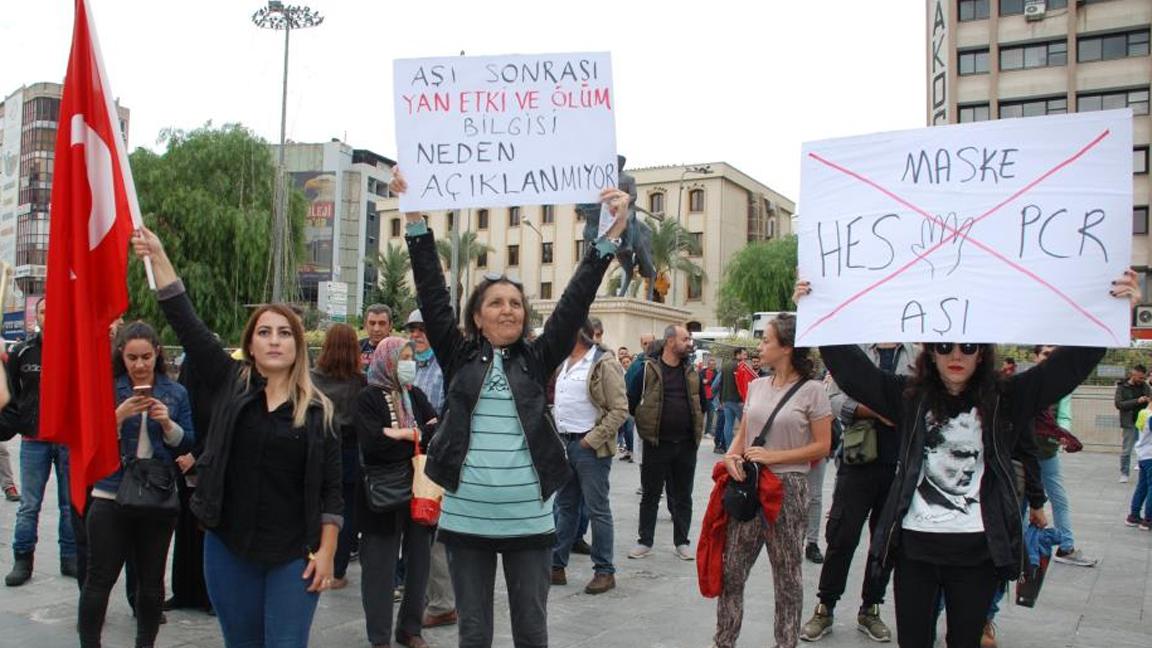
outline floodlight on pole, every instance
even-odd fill
[[[294,271],[289,262],[292,247],[290,243],[290,229],[287,224],[287,197],[285,171],[286,118],[290,34],[292,30],[319,26],[325,18],[307,6],[285,5],[281,0],[269,0],[266,6],[259,9],[251,16],[252,22],[261,29],[284,30],[284,56],[279,150],[275,184],[273,233],[271,262],[272,266],[272,302],[283,301],[285,276]]]

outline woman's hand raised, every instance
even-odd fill
[[[401,194],[406,193],[408,189],[408,185],[406,180],[398,167],[394,167],[392,171],[392,178],[389,183],[389,191],[393,194],[398,196]],[[423,221],[423,215],[418,212],[406,212],[405,216],[407,223],[417,223]]]
[[[811,283],[805,280],[798,279],[795,284],[792,299],[793,303],[798,304],[801,299],[811,293]]]
[[[603,189],[600,195],[600,201],[608,207],[615,217],[613,224],[605,234],[606,238],[612,239],[619,238],[627,226],[631,197],[627,193],[615,188]]]
[[[1118,280],[1113,281],[1111,285],[1110,294],[1115,297],[1126,298],[1130,301],[1131,308],[1142,302],[1142,296],[1136,272],[1129,267]]]

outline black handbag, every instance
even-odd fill
[[[746,477],[742,482],[729,477],[722,499],[723,508],[728,515],[738,521],[745,522],[752,520],[761,508],[758,490],[759,472],[763,467],[756,462],[743,460],[742,465]],[[760,433],[750,446],[763,446],[774,420],[781,409],[807,380],[800,380],[787,392],[777,404]]]
[[[130,458],[123,465],[123,475],[115,499],[118,505],[127,512],[155,516],[177,516],[180,509],[176,479],[176,470],[169,459],[151,458]]]
[[[412,488],[414,473],[411,459],[383,465],[373,465],[365,464],[362,450],[360,451],[360,461],[367,506],[370,510],[380,513],[391,512],[407,506],[412,498]]]

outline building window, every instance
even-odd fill
[[[519,245],[509,245],[507,248],[507,265],[510,267],[519,265]]]
[[[552,282],[541,282],[540,286],[539,297],[541,299],[549,300],[552,299]]]
[[[1133,235],[1147,235],[1149,226],[1148,211],[1148,205],[1143,206],[1136,206],[1133,210],[1133,227],[1132,231]]]
[[[687,300],[698,300],[702,299],[703,289],[703,278],[699,276],[689,275],[687,282]]]
[[[516,227],[520,225],[521,217],[521,208],[518,206],[509,207],[508,213],[509,219],[509,227]]]
[[[963,51],[958,53],[960,75],[969,75],[985,73],[989,72],[989,50],[986,48],[977,50]]]
[[[999,13],[1002,16],[1017,15],[1023,14],[1026,3],[1025,0],[999,0]],[[1046,3],[1046,10],[1051,11],[1067,8],[1067,0],[1048,0]]]
[[[555,205],[544,205],[541,209],[541,222],[544,224],[552,224],[555,220]]]
[[[1033,99],[1018,101],[1009,101],[1001,102],[999,106],[999,118],[1012,118],[1027,117],[1057,114],[1063,114],[1067,112],[1067,99],[1063,96],[1044,99]]]
[[[391,236],[395,238],[401,236],[401,221],[398,217],[391,220]]]
[[[23,123],[28,124],[32,122],[38,121],[59,122],[59,116],[61,99],[52,97],[35,97],[25,102],[23,110]]]
[[[701,256],[703,253],[703,232],[692,232],[689,234],[690,238],[690,252],[692,256]]]
[[[1133,175],[1148,174],[1149,150],[1149,146],[1146,145],[1142,146],[1138,146],[1133,149]]]
[[[662,192],[654,192],[649,194],[649,211],[653,214],[662,214],[665,210],[665,194]]]
[[[543,242],[541,245],[541,260],[542,264],[552,264],[554,255],[553,250],[554,246],[552,242]]]
[[[959,106],[959,123],[965,123],[990,120],[990,108],[988,103],[981,104],[963,105]]]
[[[986,19],[989,17],[989,0],[959,0],[958,5],[958,17],[960,22]]]
[[[1063,66],[1067,64],[1067,40],[1059,40],[1016,46],[1001,47],[1000,52],[1000,69],[1005,71],[1056,66]]]
[[[767,222],[767,238],[772,239],[775,235],[775,219],[769,218]]]
[[[693,213],[704,212],[704,189],[694,189],[689,192],[689,211]]]
[[[478,229],[484,230],[488,229],[489,223],[489,209],[479,209],[478,212]]]
[[[456,212],[450,210],[447,214],[447,225],[446,229],[450,232],[455,229],[455,216]]]
[[[1150,32],[1147,28],[1143,30],[1083,37],[1078,38],[1078,47],[1077,58],[1078,62],[1086,62],[1144,56],[1150,55],[1149,42]]]
[[[485,268],[488,266],[488,262],[487,257],[488,253],[485,249],[484,251],[479,252],[476,260],[476,264],[478,268]]]
[[[1135,115],[1149,115],[1149,89],[1142,89],[1104,93],[1078,94],[1077,112],[1086,112],[1103,110],[1120,109],[1130,107]]]
[[[575,245],[574,250],[576,259],[579,260],[583,258],[587,249],[588,245],[588,241],[583,239],[579,239],[575,241]]]

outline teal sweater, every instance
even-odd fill
[[[493,539],[520,538],[554,533],[552,497],[547,502],[541,499],[539,482],[503,368],[503,357],[496,353],[473,414],[469,449],[462,468],[460,485],[456,492],[445,492],[439,528],[448,532]]]

